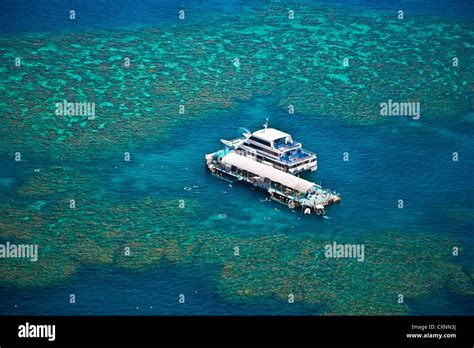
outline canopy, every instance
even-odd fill
[[[270,142],[279,139],[289,137],[290,135],[273,128],[266,128],[268,129],[264,129],[256,131],[252,134],[252,135],[260,139]]]
[[[238,154],[234,152],[231,152],[221,159],[223,164],[233,166],[264,178],[267,178],[273,182],[279,183],[287,187],[302,193],[306,193],[314,189],[316,185],[313,183],[290,174],[276,169],[272,166],[261,163],[247,157]]]

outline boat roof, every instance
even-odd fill
[[[305,193],[314,189],[316,185],[311,182],[285,172],[278,170],[273,167],[256,161],[247,157],[238,154],[234,152],[231,152],[222,159],[222,164],[232,165],[238,168],[269,179],[274,182],[276,182],[300,192]]]
[[[288,133],[285,133],[273,128],[266,128],[268,129],[263,129],[253,132],[252,135],[260,139],[270,142],[275,140],[278,139],[290,136]]]

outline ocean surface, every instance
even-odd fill
[[[0,315],[365,315],[474,315],[473,252],[474,189],[472,182],[474,163],[474,3],[467,1],[383,1],[251,2],[241,1],[6,1],[0,3],[0,243],[34,243],[39,245],[39,260],[0,259]],[[240,137],[243,129],[259,130],[268,117],[270,126],[286,132],[318,156],[318,171],[301,175],[341,194],[342,201],[327,208],[325,218],[302,215],[266,198],[265,193],[241,184],[225,182],[211,175],[204,166],[204,155],[222,148],[219,140]],[[324,258],[324,246],[331,242],[365,244],[365,260]],[[96,117],[56,115],[55,104],[64,100],[95,102]],[[420,102],[421,118],[380,115],[380,102]],[[76,9],[76,20],[69,20],[69,9]],[[295,19],[288,20],[288,10],[295,10]],[[185,20],[178,20],[179,10],[185,10]],[[396,18],[401,8],[405,18]]]

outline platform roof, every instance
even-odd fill
[[[252,134],[252,135],[260,139],[270,142],[275,140],[278,139],[290,136],[289,134],[285,133],[273,128],[266,128],[268,129],[264,129],[256,131]]]
[[[256,161],[247,157],[238,154],[234,152],[231,152],[222,159],[222,164],[232,165],[242,170],[245,170],[261,177],[267,178],[274,182],[279,183],[285,186],[293,189],[299,192],[306,193],[314,188],[315,184],[311,182],[285,172],[278,170],[271,166]]]

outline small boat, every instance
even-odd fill
[[[316,215],[325,215],[325,213],[324,206],[320,204],[319,204],[314,207],[314,208]]]

